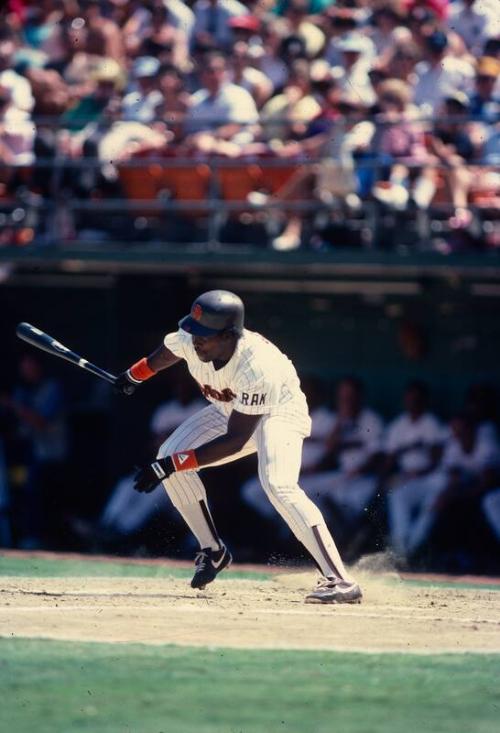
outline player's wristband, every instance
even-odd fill
[[[195,470],[199,468],[199,467],[195,452],[194,450],[188,450],[180,452],[172,454],[171,459],[174,466],[176,472],[180,471]]]
[[[147,361],[146,356],[134,364],[127,370],[127,374],[131,381],[136,383],[140,383],[150,378],[156,374],[156,373],[149,365]]]

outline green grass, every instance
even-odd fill
[[[181,578],[189,578],[192,574],[192,568],[177,568],[156,563],[146,564],[136,564],[123,561],[118,562],[111,560],[96,560],[91,557],[78,559],[68,558],[43,558],[33,557],[28,554],[24,557],[14,557],[0,554],[0,576],[39,577],[135,577],[158,578],[172,577]],[[495,590],[500,591],[500,585],[486,582],[475,583],[413,579],[396,580],[388,579],[388,584],[399,583],[428,587],[486,590]],[[272,573],[235,569],[231,568],[223,573],[225,579],[271,580]]]
[[[486,590],[500,591],[500,584],[484,582],[471,583],[464,581],[425,580],[421,579],[410,579],[406,578],[399,582],[413,586],[421,587],[446,588],[463,589]]]
[[[57,559],[30,557],[13,557],[0,555],[0,576],[37,577],[134,577],[163,578],[167,577],[188,578],[192,576],[192,568],[174,568],[168,565],[154,564],[147,565],[130,563],[85,559]],[[269,574],[251,571],[235,570],[230,569],[224,572],[224,578],[266,580],[271,579]]]
[[[215,650],[161,646],[90,644],[27,640],[4,640],[0,642],[0,688],[2,692],[0,730],[18,733],[78,733],[85,730],[95,733],[272,733],[467,733],[497,733],[500,716],[500,655],[366,655],[350,653],[315,652]]]

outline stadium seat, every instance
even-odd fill
[[[145,166],[124,164],[119,167],[119,175],[125,194],[130,201],[157,201],[173,199],[180,203],[193,202],[201,202],[208,199],[211,172],[209,166],[205,164],[200,164],[176,166],[169,163],[149,163],[145,162]],[[133,210],[136,215],[156,218],[163,214],[160,208],[146,207]],[[181,214],[187,216],[199,216],[205,213],[198,206],[192,209],[182,208]]]
[[[237,203],[241,202],[243,207],[234,213],[239,214],[248,209],[244,205],[247,200],[248,195],[253,191],[257,190],[263,186],[263,171],[257,164],[239,165],[228,165],[223,162],[217,164],[215,172],[219,195],[222,199],[227,202]]]

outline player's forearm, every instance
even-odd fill
[[[181,359],[175,355],[162,344],[153,352],[147,357],[147,362],[150,368],[155,372],[157,372],[169,367],[178,362]]]
[[[148,356],[142,358],[131,366],[128,371],[129,376],[135,381],[140,382],[147,380],[154,376],[157,372],[169,367],[179,361],[179,357],[175,356],[169,349],[162,345]]]
[[[196,470],[235,454],[244,446],[248,438],[242,434],[233,433],[219,437],[195,449],[180,450],[164,458],[160,458],[144,467],[135,476],[134,488],[138,491],[147,493],[153,490],[159,482],[165,480],[174,472]]]
[[[171,366],[180,360],[180,359],[163,345],[161,345],[147,357],[142,358],[136,362],[128,369],[117,377],[115,381],[115,390],[123,394],[128,395],[132,395],[137,387],[147,380],[156,375],[157,372]]]
[[[197,462],[200,467],[208,465],[235,454],[241,450],[249,438],[244,435],[232,435],[226,434],[215,439],[195,449],[196,458]]]

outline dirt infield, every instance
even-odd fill
[[[425,587],[404,583],[393,574],[366,572],[357,573],[365,594],[364,603],[354,606],[320,606],[303,604],[303,596],[315,583],[314,573],[276,573],[267,581],[220,579],[203,592],[192,591],[186,579],[114,578],[42,578],[4,577],[0,579],[0,636],[110,642],[168,643],[194,646],[275,649],[320,649],[379,652],[400,651],[426,653],[449,652],[500,652],[500,594],[498,590]]]

